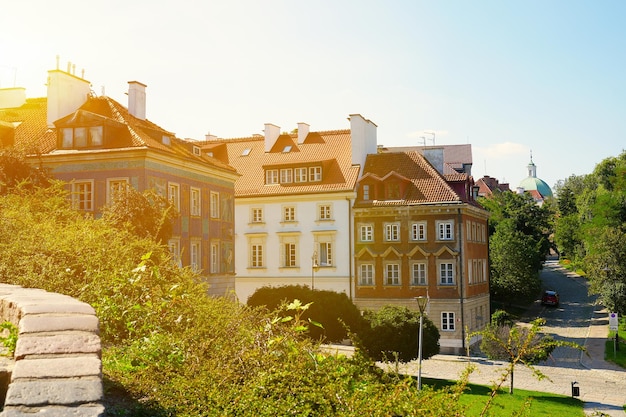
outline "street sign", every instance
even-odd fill
[[[617,331],[618,329],[618,314],[613,312],[609,313],[609,330],[612,331]]]

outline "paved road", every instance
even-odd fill
[[[626,401],[626,371],[609,362],[604,361],[604,344],[608,331],[608,313],[595,303],[595,297],[589,297],[585,280],[560,268],[555,262],[548,262],[540,275],[548,287],[553,287],[561,293],[561,305],[557,308],[542,307],[538,301],[531,309],[528,315],[523,321],[529,321],[536,316],[545,317],[547,326],[543,329],[556,337],[574,341],[588,348],[589,356],[585,355],[574,349],[560,348],[554,351],[551,359],[536,367],[551,379],[538,381],[527,368],[520,366],[516,367],[514,378],[514,388],[526,389],[567,395],[571,395],[571,383],[576,380],[580,389],[580,399],[585,401],[585,411],[589,416],[596,410],[611,416],[626,416],[622,408]],[[471,374],[469,382],[490,385],[500,377],[505,363],[481,358],[469,358],[461,356],[438,355],[422,362],[422,377],[456,379],[471,361],[476,367],[476,371]],[[417,363],[414,361],[404,366],[400,371],[417,375]]]

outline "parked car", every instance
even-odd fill
[[[556,291],[552,290],[546,290],[543,294],[541,300],[541,304],[544,305],[555,306],[555,307],[559,305],[559,295]]]

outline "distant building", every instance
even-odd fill
[[[475,201],[477,190],[470,175],[465,173],[443,175],[417,150],[403,152],[386,152],[368,155],[363,174],[359,179],[356,201],[354,205],[355,273],[356,288],[354,302],[361,308],[375,309],[391,304],[417,309],[416,296],[428,296],[430,300],[427,314],[440,331],[442,353],[463,353],[466,346],[466,329],[473,331],[482,329],[489,321],[490,313],[487,212]]]
[[[489,197],[495,192],[511,191],[508,183],[504,183],[500,184],[498,180],[495,178],[486,175],[481,178],[477,180],[475,184],[478,188],[478,196],[483,197]]]
[[[209,281],[211,294],[223,295],[234,289],[234,184],[238,177],[233,167],[203,152],[198,144],[176,138],[174,134],[149,121],[146,117],[146,85],[136,81],[129,82],[128,109],[107,96],[97,96],[93,93],[88,80],[58,69],[49,71],[47,86],[47,97],[27,99],[24,88],[0,89],[0,146],[15,146],[27,150],[32,156],[32,161],[49,168],[55,177],[66,182],[75,208],[98,217],[102,206],[110,203],[115,191],[130,186],[140,191],[152,189],[169,198],[181,214],[173,226],[173,235],[168,244],[172,253],[181,265],[196,268]]]
[[[554,196],[549,185],[537,177],[536,165],[533,162],[531,154],[530,164],[527,166],[528,172],[528,177],[521,181],[517,190],[518,193],[529,193],[537,203],[541,205],[546,198]]]
[[[446,175],[460,173],[465,173],[471,176],[471,169],[473,164],[471,144],[463,144],[459,145],[445,145],[390,147],[378,146],[379,153],[416,151],[426,157],[429,161],[441,174]]]

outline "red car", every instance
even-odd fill
[[[557,292],[552,290],[546,290],[543,294],[541,301],[542,306],[543,305],[558,306],[559,304],[559,296]]]

